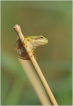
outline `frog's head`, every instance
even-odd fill
[[[48,43],[48,39],[41,35],[39,36],[32,36],[33,38],[32,37],[34,44],[35,42],[37,46],[40,46]]]

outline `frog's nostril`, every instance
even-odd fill
[[[46,39],[46,43],[48,43],[48,39]]]

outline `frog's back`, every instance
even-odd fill
[[[17,53],[19,58],[26,60],[29,60],[29,57],[24,47],[23,48],[23,44],[22,44],[20,39],[18,38],[15,45],[14,49],[15,49]]]

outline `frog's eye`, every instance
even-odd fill
[[[44,36],[40,36],[40,39],[44,38],[42,37]]]

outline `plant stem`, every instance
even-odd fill
[[[57,101],[56,103],[55,97],[54,97],[50,88],[46,80],[45,79],[45,78],[36,60],[35,59],[35,58],[29,47],[27,43],[23,45],[27,52],[29,56],[31,61],[32,61],[33,65],[34,66],[39,77],[45,89],[52,104],[52,105],[57,106],[58,106]],[[24,43],[25,39],[25,36],[23,36],[21,29],[19,25],[15,25],[15,27],[14,28],[18,35],[22,43]]]

